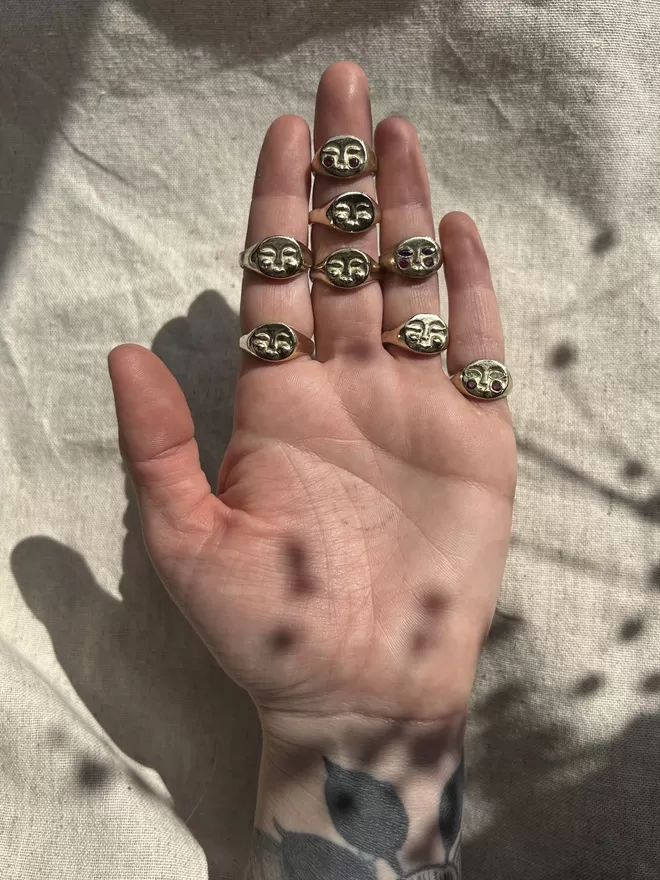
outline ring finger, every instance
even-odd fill
[[[416,236],[435,237],[429,182],[416,131],[408,121],[402,118],[392,117],[382,121],[376,129],[375,140],[379,161],[377,180],[378,198],[382,213],[381,230],[381,252],[388,252],[404,239]],[[436,273],[421,279],[411,279],[385,271],[381,280],[383,295],[383,330],[391,330],[420,313],[438,314],[439,308],[438,278]],[[389,345],[388,350],[395,356],[423,360],[411,352]]]

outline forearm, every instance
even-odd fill
[[[462,750],[464,718],[441,723],[416,723],[374,720],[350,717],[309,725],[291,744],[275,735],[265,734],[257,812],[247,880],[385,880],[408,877],[418,880],[457,880],[460,876],[460,838],[463,792]]]

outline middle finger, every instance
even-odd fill
[[[316,358],[323,361],[340,354],[361,354],[381,348],[382,299],[380,285],[372,280],[357,288],[345,289],[330,286],[324,281],[315,281],[312,288],[312,302],[314,313]],[[327,68],[320,80],[316,103],[314,138],[316,151],[333,135],[349,134],[361,138],[368,146],[372,145],[372,119],[367,77],[359,66],[350,62],[339,62]],[[348,235],[317,223],[312,229],[312,249],[317,263],[339,247],[355,247],[377,260],[377,232],[374,228],[364,233]],[[313,206],[320,207],[343,192],[351,190],[363,191],[375,199],[375,186],[371,175],[339,180],[317,174],[313,189]]]

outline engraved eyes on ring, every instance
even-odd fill
[[[368,272],[368,268],[364,260],[360,257],[354,257],[347,260],[343,258],[333,258],[326,263],[326,272],[329,277],[351,283],[357,283],[366,279]]]
[[[250,345],[253,350],[260,355],[280,358],[286,357],[294,351],[295,344],[289,331],[285,330],[280,330],[273,333],[266,330],[259,330],[253,334],[250,341]]]
[[[431,268],[436,264],[437,252],[435,246],[431,245],[423,245],[419,250],[419,263],[426,268]],[[407,245],[398,249],[397,254],[397,264],[401,270],[410,268],[414,261],[415,253],[415,249]]]
[[[357,143],[349,143],[341,147],[335,144],[328,144],[322,149],[321,161],[324,167],[328,169],[353,170],[358,170],[364,161],[364,151],[361,145]]]
[[[465,373],[464,382],[466,388],[471,391],[476,391],[487,394],[491,393],[496,395],[505,390],[507,383],[507,378],[505,373],[499,368],[486,368],[484,369],[472,368]]]

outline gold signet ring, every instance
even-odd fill
[[[240,264],[242,268],[251,270],[269,278],[285,280],[305,272],[310,269],[313,264],[313,255],[306,245],[292,237],[283,235],[274,235],[263,239],[242,252],[240,256]]]
[[[436,314],[417,314],[395,328],[391,330],[383,332],[382,337],[383,343],[393,344],[421,355],[434,355],[439,354],[447,348],[449,335],[446,322]]]
[[[260,325],[240,338],[240,348],[259,359],[271,363],[281,363],[305,355],[312,355],[314,351],[314,344],[312,340],[286,324],[278,322],[272,322]]]
[[[370,173],[375,173],[377,169],[377,158],[372,148],[359,138],[351,135],[337,135],[328,139],[317,152],[312,161],[312,171],[317,174],[338,178],[353,178]]]
[[[464,396],[485,401],[500,399],[508,395],[512,389],[512,377],[507,367],[500,362],[490,359],[479,359],[470,363],[459,372],[451,376],[451,381]]]
[[[381,212],[376,202],[368,195],[362,192],[350,191],[339,195],[322,207],[312,210],[309,215],[309,222],[323,224],[342,232],[351,234],[363,232],[380,222]]]
[[[442,255],[440,247],[434,239],[426,236],[414,236],[401,241],[392,249],[380,255],[380,264],[389,271],[408,278],[424,278],[438,271],[442,263]]]

